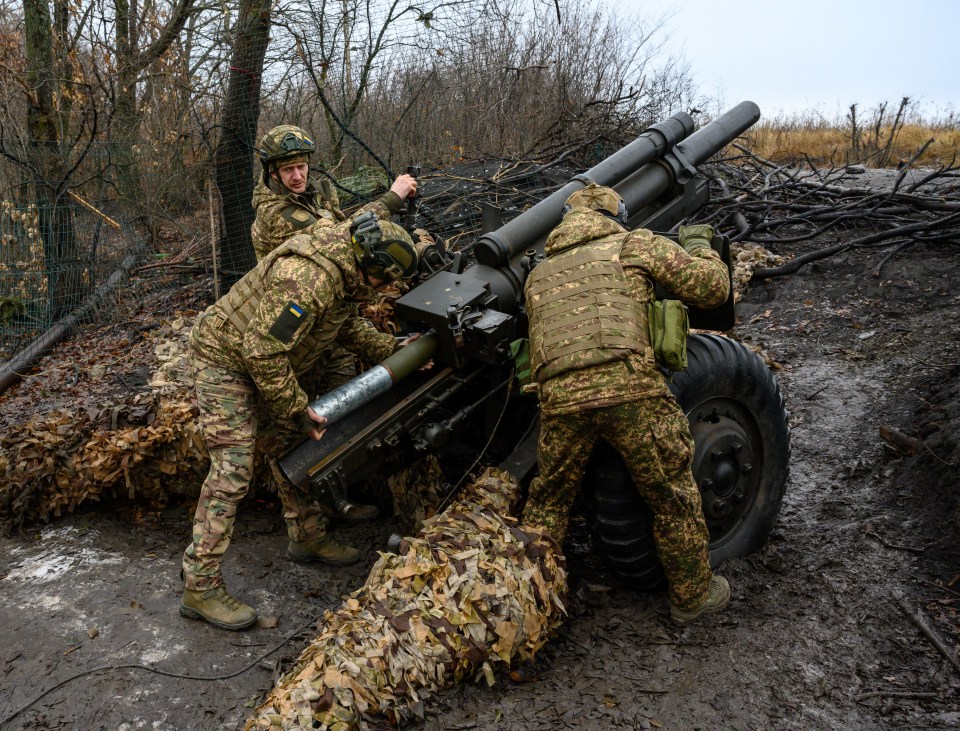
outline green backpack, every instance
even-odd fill
[[[654,300],[648,304],[648,320],[650,339],[657,362],[673,371],[681,371],[686,369],[687,365],[686,341],[689,330],[688,312],[686,306],[678,300],[666,299],[664,300]]]

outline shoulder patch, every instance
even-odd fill
[[[297,302],[290,301],[285,306],[283,310],[269,330],[269,334],[284,344],[290,343],[303,321],[305,310]]]
[[[297,206],[287,206],[281,213],[281,217],[293,225],[294,230],[299,230],[305,228],[316,221],[316,217],[309,212]]]

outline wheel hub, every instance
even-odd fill
[[[693,475],[700,489],[704,513],[712,535],[718,531],[725,532],[748,511],[753,493],[749,488],[757,462],[752,444],[746,432],[736,420],[729,415],[714,412],[693,422],[691,430],[697,446],[693,464]]]

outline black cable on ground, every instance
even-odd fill
[[[178,673],[140,664],[106,665],[96,667],[76,674],[52,686],[8,715],[0,721],[0,729],[22,713],[56,690],[80,678],[100,672],[127,670],[143,670],[162,676],[195,681],[217,681],[230,679],[238,676],[249,670],[306,630],[317,620],[312,618],[307,624],[303,625],[284,639],[246,665],[234,672],[218,676],[197,676]]]

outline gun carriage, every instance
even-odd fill
[[[303,440],[280,459],[280,467],[293,483],[327,499],[343,494],[350,485],[375,475],[386,476],[424,454],[465,447],[477,455],[492,446],[505,455],[500,465],[523,481],[536,466],[537,398],[522,394],[517,386],[514,343],[528,334],[522,292],[526,275],[542,257],[545,237],[560,220],[562,205],[573,192],[591,182],[616,188],[630,212],[628,227],[667,231],[692,217],[710,201],[710,183],[696,168],[759,120],[759,108],[744,101],[696,132],[690,115],[679,113],[641,133],[634,141],[496,229],[482,234],[472,248],[472,258],[437,247],[427,258],[418,284],[396,302],[395,311],[410,330],[427,334],[383,363],[311,404],[331,425],[322,441]],[[765,541],[778,513],[787,478],[790,444],[786,410],[776,380],[758,356],[735,341],[717,334],[691,334],[688,338],[688,369],[672,374],[671,388],[689,419],[696,446],[694,469],[711,535],[711,560],[715,563],[753,551]],[[653,547],[649,514],[617,453],[601,443],[584,478],[583,492],[596,548],[610,560],[618,573],[637,589],[659,587],[663,575]],[[708,311],[690,310],[692,328],[723,333],[736,324],[732,288],[730,299],[721,307]],[[716,234],[712,244],[730,268],[729,240]],[[432,357],[437,365],[427,372],[416,369]]]

